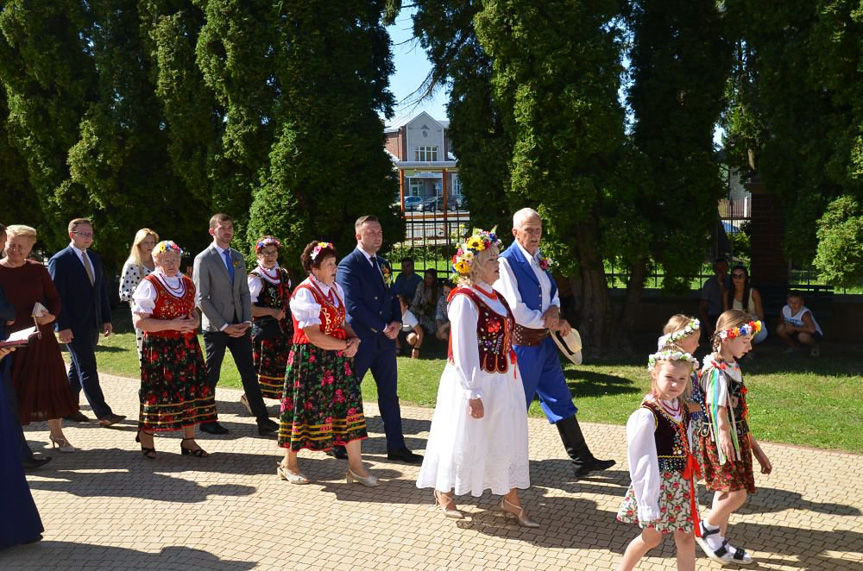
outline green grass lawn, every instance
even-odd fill
[[[759,347],[757,359],[744,361],[742,365],[748,388],[752,431],[760,440],[863,453],[863,380],[859,347],[827,345],[823,346],[821,359],[811,359],[804,354],[784,355],[780,346]],[[645,359],[621,358],[588,364],[578,367],[566,366],[565,373],[579,409],[579,418],[586,422],[623,424],[650,386]],[[445,347],[441,344],[427,345],[423,349],[423,358],[416,360],[399,357],[399,394],[403,403],[432,408],[435,404],[438,381],[445,365]],[[125,307],[114,312],[115,334],[100,341],[98,359],[100,371],[122,376],[138,378],[139,372],[130,317]],[[223,386],[240,387],[239,375],[231,358],[225,358],[220,382]],[[375,384],[368,378],[363,384],[363,397],[369,402],[377,399]],[[544,416],[537,400],[530,407],[530,416]]]

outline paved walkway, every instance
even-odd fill
[[[532,487],[522,498],[542,527],[536,530],[523,529],[495,509],[495,497],[465,498],[460,504],[469,517],[461,521],[447,520],[432,508],[432,493],[414,487],[418,468],[388,461],[376,406],[366,405],[371,438],[363,444],[369,467],[385,481],[377,489],[344,483],[345,463],[319,454],[302,453],[303,470],[314,482],[306,486],[291,486],[274,475],[279,455],[273,439],[257,437],[253,421],[240,406],[236,390],[219,390],[221,421],[232,431],[228,437],[203,436],[199,442],[213,455],[206,460],[179,456],[179,435],[157,437],[158,460],[144,459],[134,443],[137,382],[105,375],[103,383],[110,404],[131,418],[116,429],[99,428],[93,423],[68,427],[67,437],[84,451],[55,456],[47,468],[31,474],[30,482],[46,528],[43,542],[0,553],[0,569],[158,569],[162,570],[331,569],[373,568],[384,569],[612,569],[637,528],[615,522],[615,513],[628,484],[624,430],[620,426],[585,425],[585,433],[597,456],[617,458],[620,464],[603,476],[574,482],[556,432],[544,419],[530,419]],[[731,539],[751,551],[762,569],[863,569],[863,456],[765,444],[776,470],[770,477],[758,477],[759,491],[732,520]],[[408,446],[419,452],[424,448],[432,410],[408,407],[403,409]],[[640,569],[674,569],[672,540],[640,566]],[[47,442],[47,425],[31,425],[28,437],[37,449]],[[698,569],[721,568],[699,553]]]

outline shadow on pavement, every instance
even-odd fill
[[[36,569],[59,568],[116,569],[184,569],[197,568],[215,571],[240,571],[253,569],[257,565],[251,562],[223,560],[209,552],[183,546],[164,547],[160,553],[149,553],[130,549],[82,543],[51,541],[44,541],[40,543],[20,547],[0,553],[0,567],[29,568]]]

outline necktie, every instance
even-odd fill
[[[377,257],[373,256],[372,258],[371,256],[371,261],[372,265],[376,272],[380,277],[383,282],[383,275],[380,268]]]
[[[234,283],[234,279],[235,275],[232,258],[231,257],[230,250],[223,250],[223,255],[232,284]]]
[[[82,257],[85,269],[87,273],[91,286],[94,286],[95,280],[92,266],[86,251],[84,251]]]

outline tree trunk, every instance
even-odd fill
[[[607,351],[611,334],[609,326],[611,321],[611,308],[602,258],[599,254],[598,240],[599,234],[598,225],[592,222],[584,222],[576,225],[575,230],[576,246],[581,272],[581,286],[575,290],[581,320],[578,327],[586,353],[591,356],[600,355]]]
[[[645,280],[647,276],[647,261],[642,259],[635,263],[631,270],[631,273],[619,318],[616,323],[615,332],[615,342],[611,344],[623,351],[630,351],[632,346],[632,337],[637,311],[644,288]]]

